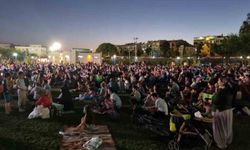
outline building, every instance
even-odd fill
[[[200,55],[200,54],[204,56],[203,54],[201,53],[205,52],[206,53],[205,57],[206,56],[210,56],[210,55],[215,53],[211,53],[212,45],[214,44],[219,46],[220,45],[224,42],[222,41],[228,36],[223,36],[223,34],[221,35],[212,35],[197,37],[194,38],[194,46],[196,49],[198,54]],[[208,52],[206,52],[204,51],[206,51]]]
[[[135,50],[140,53],[141,49],[142,50],[141,46],[142,48],[142,43],[127,43],[123,45],[116,45],[118,51],[118,55],[125,56],[130,56],[128,55],[133,56],[135,55]]]
[[[153,41],[149,41],[142,43],[129,43],[122,45],[117,45],[117,50],[118,48],[119,55],[126,56],[128,56],[130,52],[131,57],[132,56],[134,56],[135,49],[137,49],[137,53],[139,57],[141,53],[142,54],[147,54],[147,56],[154,57],[177,55],[178,57],[180,54],[193,54],[194,52],[194,47],[186,41],[182,40],[169,40],[171,41],[165,40],[155,40]],[[180,53],[180,47],[182,48]]]
[[[73,48],[70,50],[70,54],[71,62],[74,63],[81,62],[80,60],[79,62],[79,57],[77,56],[80,56],[81,58],[82,54],[87,53],[91,53],[93,52],[89,49],[85,48]]]
[[[223,36],[223,34],[221,35],[215,35],[217,36],[213,35],[203,36],[199,37],[195,37],[194,40],[194,46],[196,47],[201,44],[201,45],[208,44],[208,45],[211,44],[218,44],[218,45],[222,44],[222,42],[225,38],[227,36]]]
[[[37,56],[41,58],[42,57],[47,57],[48,54],[47,47],[40,45],[15,45],[14,48],[23,52],[28,52],[31,56],[32,54]]]
[[[73,64],[78,63],[88,63],[90,62],[100,64],[102,63],[102,58],[101,53],[91,53],[93,52],[89,49],[83,48],[72,48],[71,50],[67,51],[50,51],[48,57],[49,62],[56,64],[63,63]]]
[[[170,50],[174,54],[177,56],[187,57],[194,56],[195,54],[195,50],[194,46],[187,42],[187,41],[180,39],[178,40],[171,40],[167,42],[169,42]]]

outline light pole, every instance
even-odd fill
[[[114,55],[113,54],[112,59],[114,66],[116,63],[116,57],[118,56]]]
[[[134,39],[135,48],[134,46],[135,50],[135,63],[137,60],[137,48],[136,44],[137,44],[138,37],[134,37],[133,39]]]
[[[17,60],[18,53],[14,52],[12,55],[14,56],[15,60]]]
[[[195,62],[197,65],[197,48],[195,48]]]
[[[52,52],[59,51],[60,50],[62,46],[61,43],[57,42],[55,42],[50,46],[49,50]],[[59,56],[61,57],[61,55]],[[61,62],[61,58],[60,59]]]

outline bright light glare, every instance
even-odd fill
[[[175,58],[179,60],[181,58],[179,56]]]
[[[16,53],[11,54],[15,57],[17,57],[19,55]]]
[[[52,51],[56,51],[60,49],[61,49],[62,46],[61,45],[59,42],[55,42],[51,45],[53,46],[50,46],[49,50]]]

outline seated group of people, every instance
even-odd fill
[[[55,107],[56,110],[64,111],[68,111],[73,110],[73,105],[72,96],[67,86],[62,87],[59,96],[53,100],[52,101],[52,96],[50,90],[42,87],[41,84],[37,83],[36,83],[34,87],[31,87],[29,93],[28,91],[28,96],[30,100],[34,101],[35,106],[33,111],[29,114],[28,118],[31,119],[40,117],[43,119],[51,118],[50,117],[50,111],[51,107]]]

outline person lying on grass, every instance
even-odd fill
[[[50,99],[46,93],[46,90],[42,89],[44,90],[39,91],[42,93],[38,94],[42,96],[36,101],[34,110],[29,114],[28,119],[32,119],[42,117],[40,118],[45,119],[50,118],[50,114],[49,107],[51,107],[52,103]]]

